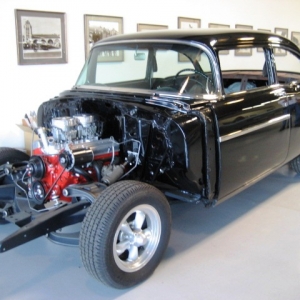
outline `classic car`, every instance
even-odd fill
[[[15,223],[19,228],[0,242],[0,251],[4,252],[44,235],[58,244],[79,245],[83,265],[91,275],[105,284],[117,288],[127,288],[141,282],[150,276],[161,261],[171,233],[171,203],[178,201],[201,204],[205,207],[212,207],[261,179],[288,162],[295,172],[300,173],[300,51],[296,45],[284,37],[270,33],[255,31],[210,29],[185,30],[181,29],[120,35],[101,40],[94,45],[74,87],[41,104],[36,115],[26,116],[27,121],[38,138],[33,141],[31,155],[6,147],[0,148],[0,202],[2,221]],[[81,230],[63,230],[77,224]]]

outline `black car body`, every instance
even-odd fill
[[[92,275],[106,284],[119,288],[127,287],[146,279],[158,264],[168,243],[171,219],[168,202],[178,200],[193,203],[203,203],[207,208],[231,196],[290,161],[294,171],[299,172],[300,116],[300,52],[297,46],[283,37],[270,33],[255,31],[223,30],[179,30],[146,32],[111,37],[95,44],[75,86],[39,106],[36,120],[31,120],[31,126],[41,139],[33,143],[33,155],[22,163],[20,157],[11,157],[5,147],[2,151],[6,158],[1,160],[3,177],[0,196],[4,218],[19,225],[21,229],[1,242],[2,252],[45,234],[55,241],[66,242],[68,237],[58,235],[56,230],[84,220],[79,237],[83,263]]]

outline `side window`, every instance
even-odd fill
[[[186,94],[212,94],[215,92],[214,79],[212,73],[211,63],[207,54],[199,49],[190,47],[190,60],[185,56],[184,56],[181,48],[177,49],[175,46],[175,49],[157,49],[155,57],[156,62],[154,71],[153,72],[153,87],[158,90],[178,92]],[[185,48],[189,50],[189,47]]]
[[[172,50],[157,50],[156,55],[157,66],[157,70],[155,74],[156,77],[164,77],[173,76],[180,71],[184,69],[195,69],[194,64],[180,53]],[[209,60],[206,54],[203,52],[194,59],[194,63],[196,62],[206,74],[211,74],[211,68]]]
[[[268,76],[265,65],[265,59],[264,50],[261,48],[249,48],[245,49],[240,49],[230,50],[226,52],[222,50],[219,54],[219,59],[221,67],[221,71],[223,80],[223,85],[225,94],[254,89],[264,87],[268,84]]]
[[[279,49],[274,49],[274,56],[277,74],[277,81],[282,84],[287,83],[294,81],[300,82],[300,59],[294,55],[294,54],[287,50]]]
[[[182,63],[181,64],[178,60],[178,52],[171,50],[159,50],[159,48],[156,52],[156,55],[157,69],[154,75],[156,77],[166,77],[173,76],[182,69],[187,68],[193,69],[194,67],[191,61],[187,60],[186,60]]]

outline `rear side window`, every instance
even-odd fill
[[[219,52],[219,59],[221,67],[221,71],[223,80],[223,85],[225,94],[233,93],[245,90],[249,90],[264,87],[268,84],[268,75],[266,71],[264,50],[261,48],[242,48],[244,49],[239,49],[224,51]]]
[[[280,83],[288,83],[292,81],[296,81],[300,82],[300,62],[299,58],[294,55],[294,54],[287,50],[281,49],[274,49],[274,58],[276,66],[277,74],[277,81]]]

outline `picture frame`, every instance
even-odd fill
[[[94,15],[84,14],[84,24],[85,54],[85,58],[89,57],[90,50],[94,44],[98,41],[110,36],[121,34],[123,33],[123,17],[112,16]],[[106,62],[118,62],[123,61],[123,51],[119,51],[118,53],[114,53],[114,55],[107,54],[107,55],[101,58],[101,61]]]
[[[276,27],[274,31],[274,33],[282,36],[286,38],[288,38],[288,29],[286,28],[282,28]],[[283,56],[287,55],[287,52],[286,51],[279,48],[275,48],[274,51],[274,55],[277,56]]]
[[[300,47],[300,32],[292,31],[291,34],[291,41],[295,43],[298,47],[299,49]]]
[[[19,65],[59,64],[67,62],[66,26],[66,14],[62,12],[56,12],[40,11],[15,9],[16,34],[17,50],[17,59]]]
[[[168,26],[166,25],[162,25],[148,24],[138,23],[137,26],[137,30],[138,32],[143,31],[159,30],[168,29]]]
[[[181,29],[188,29],[201,28],[201,19],[190,18],[186,17],[178,17],[178,28]]]
[[[230,25],[221,24],[215,23],[209,23],[208,26],[208,28],[223,28],[225,29],[228,28],[226,29],[230,28]],[[218,52],[220,53],[218,54],[223,55],[227,55],[229,54],[229,50],[223,50]]]
[[[239,48],[241,49],[236,49],[234,52],[236,56],[251,56],[252,54],[252,48]],[[236,24],[235,27],[236,29],[253,30],[253,26],[249,25],[244,25]]]
[[[224,28],[227,29],[225,28],[230,28],[230,25],[221,24],[217,23],[209,23],[208,26],[210,28]]]
[[[266,32],[270,32],[271,34],[271,30],[267,29],[256,29],[259,31]],[[263,50],[263,48],[257,48],[257,52],[261,53],[265,52]]]
[[[201,26],[201,20],[199,19],[183,17],[178,17],[178,28],[181,29],[191,29],[200,28]],[[189,61],[187,57],[186,57],[182,54],[179,53],[178,56],[178,61],[181,62],[187,62]]]

